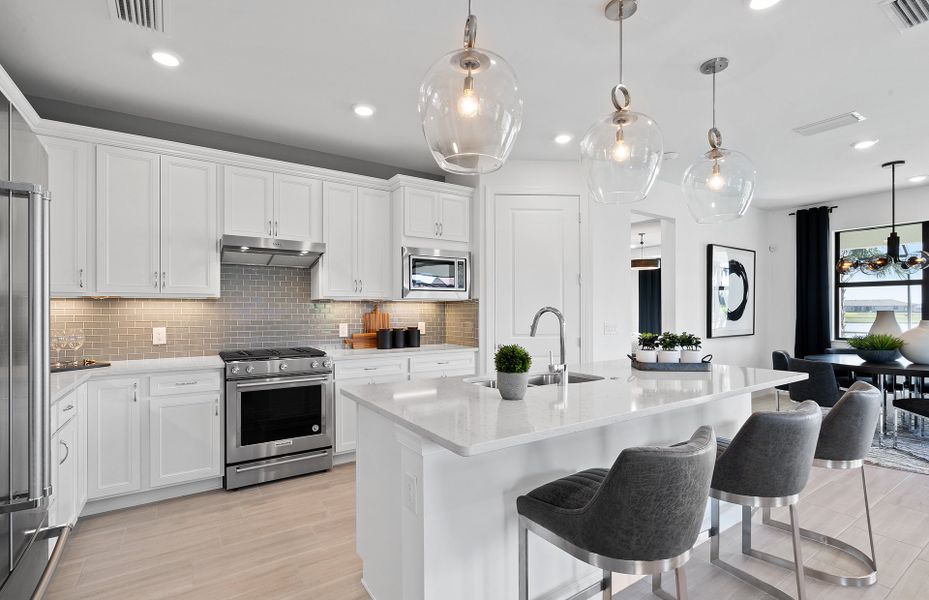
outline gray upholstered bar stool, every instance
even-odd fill
[[[669,447],[640,447],[623,450],[610,469],[590,469],[546,484],[516,499],[519,518],[519,600],[528,600],[528,531],[532,532],[575,558],[602,569],[603,579],[572,596],[570,600],[578,600],[602,593],[604,600],[612,597],[612,572],[639,575],[653,575],[653,592],[661,598],[672,599],[661,587],[661,573],[675,570],[678,600],[687,600],[685,566],[701,528],[716,454],[716,443],[712,428],[705,426],[698,429],[688,442]]]
[[[732,440],[718,440],[718,455],[710,491],[711,505],[711,562],[736,577],[778,599],[793,600],[789,594],[720,559],[720,501],[742,505],[742,553],[758,558],[771,556],[752,547],[751,538],[752,509],[789,506],[793,539],[794,562],[796,566],[798,599],[802,600],[806,598],[797,509],[799,494],[807,484],[822,420],[821,410],[814,401],[805,401],[794,411],[770,412],[758,412],[751,415]]]
[[[871,552],[870,557],[862,551],[838,539],[805,529],[800,529],[801,537],[830,546],[852,557],[870,570],[867,574],[859,576],[841,576],[809,568],[805,568],[805,573],[814,578],[841,586],[860,587],[872,585],[877,581],[877,568],[864,465],[864,460],[871,445],[881,410],[882,395],[880,391],[867,383],[858,381],[854,383],[823,419],[813,463],[817,467],[832,469],[860,469],[866,516]],[[771,519],[770,508],[764,508],[763,513],[763,522],[768,525],[790,531],[790,525]],[[779,559],[773,563],[783,567],[793,568],[793,563]]]

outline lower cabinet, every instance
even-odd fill
[[[221,448],[220,397],[219,393],[197,395],[154,397],[149,400],[149,484],[151,488],[198,480],[223,475],[220,463]]]
[[[354,451],[356,446],[356,421],[357,409],[354,401],[342,397],[341,388],[347,386],[388,383],[406,381],[409,377],[405,374],[395,375],[371,376],[373,377],[340,380],[336,381],[334,386],[335,392],[335,454]]]
[[[78,423],[76,417],[71,419],[53,434],[51,442],[52,474],[52,497],[49,509],[49,523],[53,525],[67,525],[76,522],[81,506],[78,485],[79,480],[78,463],[79,452],[78,437]]]
[[[136,378],[93,381],[88,384],[88,498],[93,499],[134,492],[141,489],[141,413],[139,405],[140,379]]]

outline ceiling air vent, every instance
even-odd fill
[[[141,28],[162,33],[165,33],[165,14],[163,0],[108,0],[110,7],[110,13],[115,20],[137,26]]]
[[[866,119],[866,117],[856,111],[847,113],[831,117],[823,120],[800,126],[793,130],[797,133],[806,136],[814,135],[845,126],[855,124]]]
[[[885,0],[880,4],[886,15],[901,32],[906,31],[929,21],[929,0]]]

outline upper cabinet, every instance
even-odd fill
[[[89,143],[56,138],[42,137],[42,141],[48,154],[49,178],[49,187],[53,200],[50,216],[51,245],[50,268],[50,287],[52,296],[75,296],[93,294],[94,289],[93,261],[89,259],[88,249],[92,246],[93,191],[94,171],[93,146]]]
[[[211,163],[121,148],[98,145],[97,150],[96,220],[97,250],[96,263],[97,293],[125,296],[215,297],[219,295],[219,260],[217,226],[216,166]]]
[[[394,198],[394,208],[395,214],[402,226],[400,230],[401,245],[451,246],[455,248],[461,248],[470,243],[471,198],[469,189],[447,184],[436,183],[428,186],[426,182],[416,183],[395,176]]]
[[[318,242],[322,240],[322,182],[317,179],[244,168],[227,166],[224,170],[224,192],[224,234],[257,237],[271,237],[295,241]]]

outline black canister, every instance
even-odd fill
[[[392,330],[392,348],[405,348],[405,330],[401,328],[397,328]]]
[[[406,329],[405,335],[405,339],[406,347],[416,348],[420,347],[421,343],[421,334],[420,330],[416,327],[411,327]]]
[[[393,338],[391,329],[383,328],[385,329],[379,329],[376,334],[377,346],[378,349],[392,349],[392,340]]]

